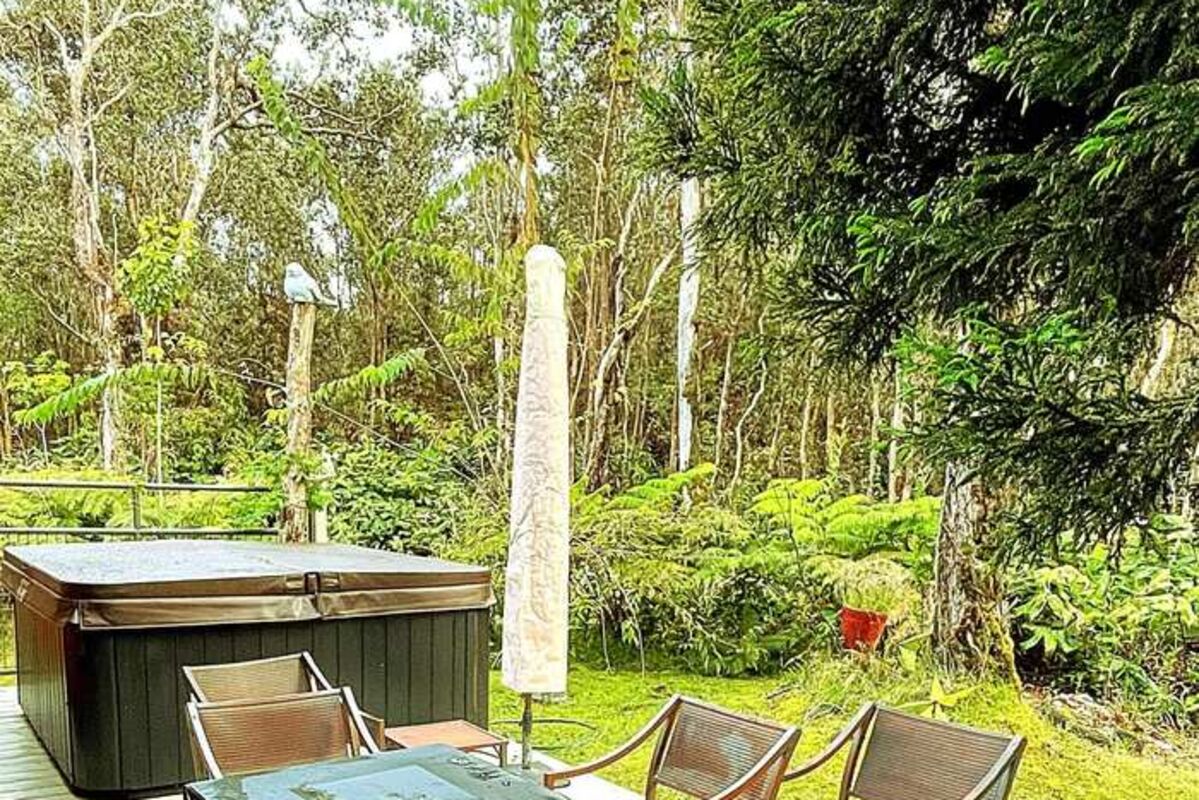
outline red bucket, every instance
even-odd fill
[[[888,618],[885,613],[857,609],[845,606],[840,610],[839,615],[843,646],[849,650],[873,651],[877,646],[885,629]]]

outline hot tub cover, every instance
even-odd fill
[[[480,567],[353,546],[329,544],[299,545],[224,541],[164,540],[156,541],[17,546],[4,549],[1,580],[18,601],[61,623],[73,623],[85,628],[138,628],[285,621],[485,608],[494,603],[489,572]]]

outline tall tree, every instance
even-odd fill
[[[540,241],[538,181],[537,177],[538,153],[542,107],[541,86],[541,42],[538,35],[542,16],[540,0],[513,0],[510,37],[511,67],[510,89],[515,123],[515,147],[520,179],[522,204],[520,227],[520,241],[525,248]]]
[[[110,6],[93,7],[92,0],[81,0],[78,15],[69,18],[70,28],[47,15],[43,23],[57,41],[59,66],[66,83],[65,109],[61,123],[63,151],[70,170],[70,201],[76,266],[80,274],[92,284],[98,346],[104,371],[113,374],[122,366],[122,348],[117,327],[117,301],[113,259],[105,254],[100,176],[94,130],[102,117],[127,92],[128,86],[101,95],[92,84],[93,71],[100,54],[112,38],[139,23],[163,16],[175,7],[167,2],[147,9],[129,9],[123,0]],[[100,435],[101,462],[106,471],[119,466],[120,413],[118,393],[115,384],[104,390],[101,402]]]
[[[702,229],[708,243],[733,243],[783,262],[777,300],[835,356],[878,364],[896,345],[922,389],[910,436],[947,465],[936,597],[938,649],[952,666],[1007,659],[982,556],[1121,537],[1129,526],[1144,526],[1199,438],[1199,391],[1146,398],[1129,378],[1154,342],[1154,332],[1195,263],[1199,162],[1194,123],[1198,117],[1195,0],[1084,3],[1066,0],[1027,4],[925,0],[849,5],[829,0],[795,6],[774,0],[705,0],[689,22],[695,80],[671,83],[650,104],[662,127],[655,144],[662,164],[680,176],[702,178],[709,192]]]
[[[699,249],[695,236],[702,202],[699,178],[687,174],[680,179],[678,200],[680,236],[682,243],[682,270],[678,290],[676,336],[676,386],[678,461],[677,467],[681,472],[690,468],[694,424],[689,387],[693,351],[695,343],[695,316],[700,294]],[[682,0],[674,0],[671,23],[676,39],[683,40],[686,28],[686,3]]]

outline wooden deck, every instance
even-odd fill
[[[18,705],[16,689],[12,687],[0,687],[0,800],[76,800],[76,796],[69,791],[57,769],[25,720]],[[173,795],[161,800],[179,800],[179,795]]]
[[[0,800],[77,800],[76,796],[69,791],[57,769],[25,720],[18,705],[16,689],[11,687],[0,687]],[[591,776],[574,780],[571,786],[561,792],[570,800],[635,800],[638,795]],[[536,754],[537,761],[556,769],[564,767],[562,763],[541,754]],[[509,764],[519,761],[519,751],[513,746]],[[179,795],[171,795],[158,800],[181,800]]]
[[[26,722],[17,703],[16,689],[9,687],[0,688],[0,762],[3,766],[0,778],[0,800],[74,800],[74,796],[66,787],[58,771]]]

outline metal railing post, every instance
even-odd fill
[[[132,525],[135,530],[139,532],[142,527],[142,489],[140,484],[134,484],[130,489],[132,512]],[[140,538],[140,534],[135,532],[135,538]]]

